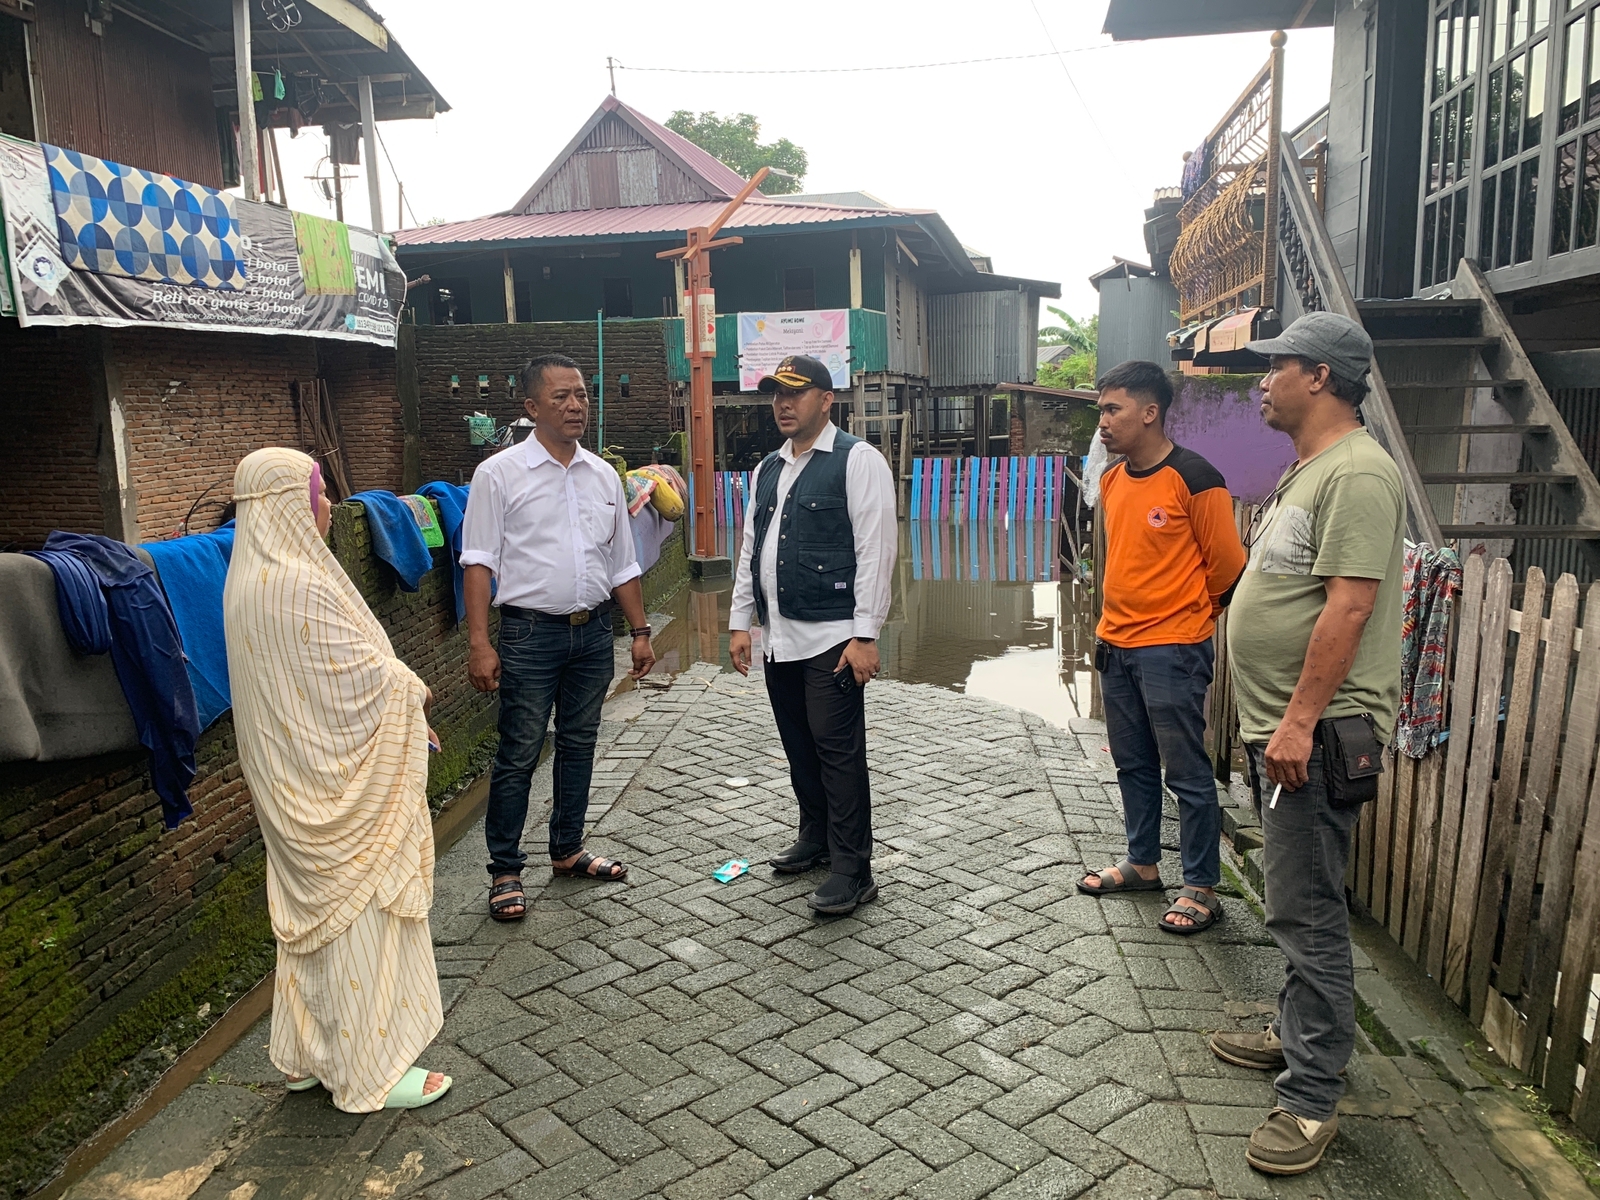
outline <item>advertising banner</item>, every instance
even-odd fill
[[[160,326],[193,330],[296,334],[394,345],[406,281],[386,244],[376,234],[274,205],[245,201],[211,188],[52,146],[0,136],[0,251],[0,304],[9,298],[21,325]]]
[[[814,310],[771,313],[739,313],[737,322],[741,391],[755,391],[762,376],[771,373],[786,356],[805,353],[828,365],[836,389],[848,389],[850,385],[850,362],[848,310]]]

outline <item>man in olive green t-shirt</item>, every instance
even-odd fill
[[[1380,742],[1388,741],[1399,696],[1404,504],[1398,468],[1384,449],[1363,429],[1359,415],[1372,344],[1359,323],[1322,311],[1298,319],[1277,338],[1249,343],[1249,348],[1270,358],[1271,369],[1262,382],[1264,419],[1291,437],[1298,457],[1259,512],[1248,543],[1251,557],[1236,590],[1229,622],[1228,649],[1241,728],[1263,827],[1266,925],[1288,961],[1277,1021],[1262,1033],[1216,1033],[1212,1052],[1232,1063],[1277,1071],[1278,1106],[1251,1136],[1246,1161],[1269,1174],[1296,1174],[1314,1167],[1337,1131],[1336,1107],[1345,1087],[1340,1075],[1355,1045],[1353,978],[1344,878],[1358,808],[1330,804],[1319,721],[1368,714]]]

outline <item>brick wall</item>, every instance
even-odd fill
[[[470,446],[463,417],[481,409],[503,424],[524,414],[520,394],[509,396],[506,381],[537,353],[564,353],[578,362],[587,380],[597,372],[596,324],[553,322],[508,325],[419,326],[415,330],[415,365],[401,363],[401,370],[414,369],[418,386],[423,478],[469,483],[475,467],[486,456],[481,447]],[[650,461],[651,447],[665,441],[670,431],[670,396],[663,328],[660,320],[614,320],[605,322],[606,443],[619,446],[631,466]],[[584,444],[593,450],[598,432],[598,405],[592,396],[590,434]],[[478,376],[489,375],[488,399],[479,400]],[[621,396],[620,375],[629,374],[629,397]],[[451,375],[460,378],[460,396],[451,395]]]
[[[352,485],[357,490],[401,490],[402,482],[403,433],[397,389],[395,350],[361,343],[325,340],[317,342],[322,375],[327,380],[338,414],[343,450]]]
[[[132,1055],[177,1039],[172,1024],[217,990],[219,1015],[227,979],[253,983],[272,963],[271,933],[265,923],[261,841],[250,796],[238,766],[230,713],[202,734],[190,797],[196,814],[173,831],[164,831],[143,753],[110,755],[63,764],[8,763],[0,783],[0,1165],[0,1195],[21,1194],[44,1171],[148,1083],[122,1084]],[[466,630],[455,623],[452,582],[441,550],[417,593],[400,593],[391,570],[372,556],[365,518],[354,505],[335,510],[333,547],[390,635],[396,651],[435,691],[432,719],[444,752],[430,756],[429,796],[436,798],[482,766],[494,739],[494,700],[475,692],[465,678]]]
[[[231,492],[232,475],[240,458],[256,449],[270,445],[300,446],[290,384],[317,376],[317,343],[305,338],[146,329],[114,330],[113,352],[120,374],[129,452],[130,480],[137,493],[140,536],[146,540],[173,537],[190,508],[205,494],[190,526],[194,532],[214,529]]]
[[[338,414],[345,457],[356,489],[400,488],[402,445],[394,350],[362,344],[304,338],[152,329],[107,331],[119,376],[129,456],[129,479],[137,495],[140,537],[147,540],[171,537],[198,499],[190,529],[199,533],[217,527],[238,460],[264,445],[303,447],[290,385],[298,381],[326,377]],[[0,321],[0,429],[0,545],[34,548],[55,528],[101,533],[105,528],[99,493],[90,372],[100,360],[94,330],[28,329]]]
[[[103,519],[98,492],[95,438],[89,378],[84,366],[85,340],[77,331],[23,330],[12,320],[0,320],[0,463],[0,547],[37,548],[54,527],[99,532]]]

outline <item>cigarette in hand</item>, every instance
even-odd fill
[[[1277,803],[1283,787],[1281,782],[1276,785],[1269,803],[1269,808],[1275,809]]]

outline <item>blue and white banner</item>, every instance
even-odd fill
[[[348,236],[326,236],[333,222],[302,220],[283,207],[242,200],[212,188],[68,150],[0,136],[0,312],[8,299],[21,325],[159,326],[197,330],[295,334],[394,345],[405,279],[385,241],[369,231],[336,226]]]

